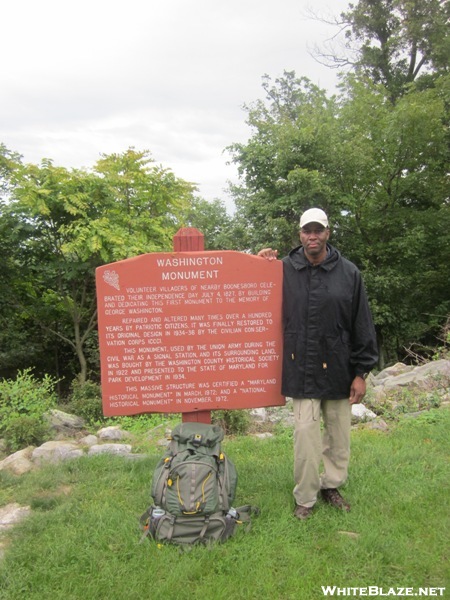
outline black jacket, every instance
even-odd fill
[[[283,260],[283,317],[284,339],[282,387],[282,395],[297,398],[343,399],[349,397],[351,383],[355,376],[369,372],[378,361],[376,336],[366,295],[360,272],[354,264],[342,257],[339,251],[328,244],[328,255],[324,262],[317,266],[312,266],[306,258],[302,247],[295,248]]]

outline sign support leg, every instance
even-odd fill
[[[175,235],[173,238],[173,248],[175,252],[198,251],[204,251],[204,236],[200,231],[194,228],[181,228]],[[198,411],[192,412],[182,413],[182,422],[198,422],[207,424],[211,424],[211,411]]]

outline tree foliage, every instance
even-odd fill
[[[448,73],[450,50],[450,39],[448,25],[450,14],[450,4],[445,0],[360,0],[357,4],[350,3],[348,10],[342,13],[336,23],[345,34],[345,50],[338,53],[334,50],[328,53],[318,52],[321,60],[331,66],[337,67],[352,66],[354,71],[360,77],[376,84],[380,83],[388,90],[390,99],[394,101],[405,93],[409,84],[420,80],[421,85],[429,86],[437,76]]]
[[[394,104],[385,86],[351,76],[347,77],[340,96],[331,99],[302,78],[296,79],[294,73],[287,73],[273,85],[265,77],[266,102],[258,101],[248,109],[252,134],[247,144],[236,144],[231,149],[241,174],[242,186],[235,188],[237,218],[248,223],[248,242],[253,251],[265,246],[277,247],[283,254],[298,243],[298,218],[302,211],[313,206],[323,207],[331,216],[334,243],[362,269],[368,287],[382,351],[386,350],[386,358],[392,358],[398,348],[436,328],[449,312],[450,248],[448,190],[448,77],[440,77],[432,89],[412,88]]]
[[[189,206],[184,217],[183,224],[187,227],[193,227],[199,230],[204,236],[204,242],[205,250],[239,250],[243,247],[242,240],[244,234],[242,229],[238,224],[234,225],[232,217],[228,214],[227,210],[223,202],[217,199],[210,202],[200,197],[195,197]]]
[[[2,148],[3,178],[9,197],[1,206],[0,228],[5,234],[2,243],[14,249],[8,260],[8,271],[0,283],[4,288],[6,303],[4,318],[14,310],[23,318],[14,318],[13,324],[3,321],[11,341],[7,355],[19,357],[14,345],[24,342],[17,334],[26,322],[41,329],[49,339],[56,339],[72,352],[78,363],[78,375],[81,383],[88,377],[89,363],[97,370],[95,270],[96,266],[146,252],[171,249],[171,239],[191,199],[194,186],[178,178],[170,171],[154,165],[148,153],[131,149],[120,155],[103,156],[92,171],[64,169],[45,159],[40,165],[26,165]]]
[[[233,189],[238,219],[247,224],[247,243],[250,250],[273,243],[282,251],[287,251],[296,239],[299,206],[314,204],[328,205],[331,192],[324,176],[323,169],[337,108],[335,100],[327,98],[325,92],[304,78],[296,79],[294,72],[285,72],[284,76],[273,83],[268,75],[263,78],[263,88],[266,94],[266,101],[258,101],[247,107],[249,125],[254,133],[246,144],[235,144],[229,148],[238,167],[242,185]]]
[[[266,75],[263,80],[264,99],[246,107],[251,134],[247,143],[234,145],[230,148],[241,177],[241,184],[233,188],[237,210],[236,218],[246,223],[248,247],[253,251],[265,246],[276,247],[284,254],[298,242],[298,218],[305,209],[316,205],[325,208],[331,219],[334,243],[361,268],[368,288],[380,343],[382,359],[395,360],[403,346],[437,332],[449,313],[450,247],[448,186],[450,79],[448,72],[449,44],[448,26],[449,4],[438,0],[360,0],[341,15],[339,22],[346,32],[347,56],[328,55],[335,67],[352,64],[352,71],[342,76],[339,96],[330,97],[306,80],[289,71],[273,82]]]

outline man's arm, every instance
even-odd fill
[[[378,361],[378,354],[376,334],[366,293],[360,272],[358,273],[353,300],[352,333],[351,343],[352,347],[351,356],[350,360],[355,378],[361,380],[356,382],[357,388],[365,387],[365,379],[367,375],[376,365]]]
[[[374,367],[378,360],[378,356],[376,334],[365,289],[361,275],[358,271],[357,283],[353,301],[353,321],[352,350],[351,363],[353,367],[355,375],[351,385],[349,400],[351,404],[357,404],[361,402],[366,392],[366,378],[368,374]]]

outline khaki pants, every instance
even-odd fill
[[[296,504],[311,507],[315,504],[319,490],[326,488],[339,488],[347,479],[350,454],[350,440],[351,406],[347,400],[293,399],[293,407],[295,420],[294,441],[294,476],[295,486],[293,492]],[[324,424],[323,436],[320,428],[321,418],[321,412]],[[320,477],[319,473],[321,461],[323,464],[324,472]]]

